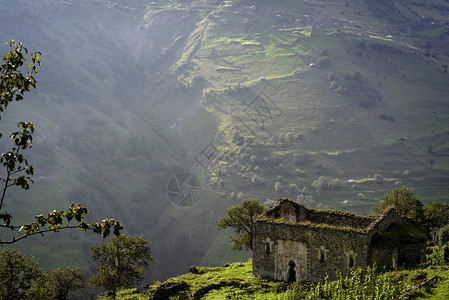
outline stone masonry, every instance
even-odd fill
[[[309,281],[319,281],[327,275],[334,280],[337,270],[345,274],[351,267],[359,267],[363,268],[375,264],[379,267],[390,269],[399,266],[413,266],[423,262],[425,255],[426,238],[424,234],[412,223],[408,219],[400,217],[393,209],[379,217],[361,216],[346,212],[310,209],[287,199],[280,199],[276,206],[269,210],[260,218],[256,221],[254,229],[253,252],[253,275],[258,276],[265,276],[284,281],[294,281],[298,279]]]

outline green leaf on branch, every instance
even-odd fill
[[[112,229],[115,235],[119,235],[123,227],[121,223],[113,219],[106,219],[91,225],[83,220],[89,210],[79,204],[71,204],[67,211],[60,211],[54,210],[46,214],[39,214],[34,217],[35,222],[17,226],[11,225],[12,215],[0,211],[0,221],[3,221],[3,226],[14,230],[18,229],[19,237],[8,241],[0,240],[0,245],[11,244],[29,236],[37,234],[43,234],[50,231],[59,231],[63,229],[76,229],[91,230],[105,237],[109,235]],[[4,112],[12,101],[22,100],[25,93],[36,87],[36,81],[33,75],[37,73],[37,68],[41,66],[40,58],[41,52],[32,52],[28,55],[28,51],[21,43],[17,44],[12,40],[5,45],[9,45],[9,53],[3,56],[3,62],[0,66],[0,112]],[[34,175],[34,169],[20,151],[32,147],[33,135],[35,128],[34,124],[30,122],[20,122],[16,125],[20,128],[9,136],[13,144],[10,151],[1,154],[0,162],[6,170],[5,177],[0,178],[0,182],[3,182],[2,193],[0,200],[0,210],[2,209],[7,189],[12,186],[17,186],[27,190],[33,182],[29,175]],[[28,66],[28,72],[23,72],[20,66]],[[78,224],[69,225],[74,218]],[[32,62],[24,64],[28,58]],[[66,218],[67,223],[63,224]]]
[[[81,224],[80,222],[78,226],[80,229],[87,230],[89,228],[89,224],[85,222],[81,222]]]
[[[12,217],[10,214],[2,212],[0,212],[0,219],[2,219],[4,223],[4,226],[8,227],[10,224]]]

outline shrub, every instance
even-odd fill
[[[312,187],[318,192],[320,192],[327,189],[329,186],[329,184],[326,177],[324,176],[320,176],[319,178],[312,183]]]
[[[281,193],[283,190],[283,186],[281,182],[277,181],[274,186],[275,187],[275,191],[278,193]]]
[[[332,60],[327,56],[322,56],[317,59],[316,64],[321,68],[329,67],[332,63]]]
[[[339,87],[336,81],[334,80],[335,81],[331,81],[331,83],[329,87],[329,89],[335,90],[336,89]]]
[[[439,241],[440,245],[444,245],[448,243],[449,241],[449,224],[448,224],[441,228],[440,227],[439,236]]]
[[[304,177],[306,176],[306,172],[305,171],[300,169],[301,168],[297,168],[296,167],[295,172],[298,177]]]
[[[257,175],[253,175],[251,179],[251,183],[254,185],[258,186],[260,185],[264,185],[264,179],[261,177]]]
[[[337,190],[341,188],[342,188],[342,183],[340,179],[336,178],[334,179],[332,179],[330,183],[329,184],[329,185],[332,189]]]

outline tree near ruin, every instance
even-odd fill
[[[258,216],[265,212],[268,208],[255,199],[246,199],[239,205],[228,208],[226,212],[226,215],[217,222],[218,229],[221,230],[227,228],[232,228],[236,234],[236,237],[230,237],[232,244],[232,250],[252,250],[253,230],[253,226]]]
[[[449,205],[441,201],[428,200],[425,206],[418,197],[414,193],[413,189],[402,186],[395,189],[391,192],[384,195],[381,201],[372,208],[373,212],[379,215],[391,208],[393,208],[397,211],[399,215],[406,217],[416,222],[420,226],[426,230],[429,238],[433,236],[436,237],[439,231],[441,234],[441,229],[445,227],[449,224]]]
[[[394,208],[399,215],[410,219],[418,223],[422,223],[424,219],[424,207],[422,203],[418,197],[414,194],[414,190],[405,186],[400,187],[396,188],[391,192],[384,195],[379,203],[376,204],[372,209],[375,214],[379,215],[391,208]]]

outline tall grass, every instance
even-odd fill
[[[294,284],[293,291],[293,295],[292,299],[304,299],[308,300],[323,299],[339,299],[343,300],[352,299],[392,300],[397,299],[406,294],[406,286],[402,281],[397,282],[392,278],[390,274],[386,274],[378,273],[376,267],[368,267],[365,273],[361,268],[353,269],[344,277],[340,272],[338,275],[338,279],[334,281],[330,281],[328,277],[323,281],[307,286],[299,282]]]

